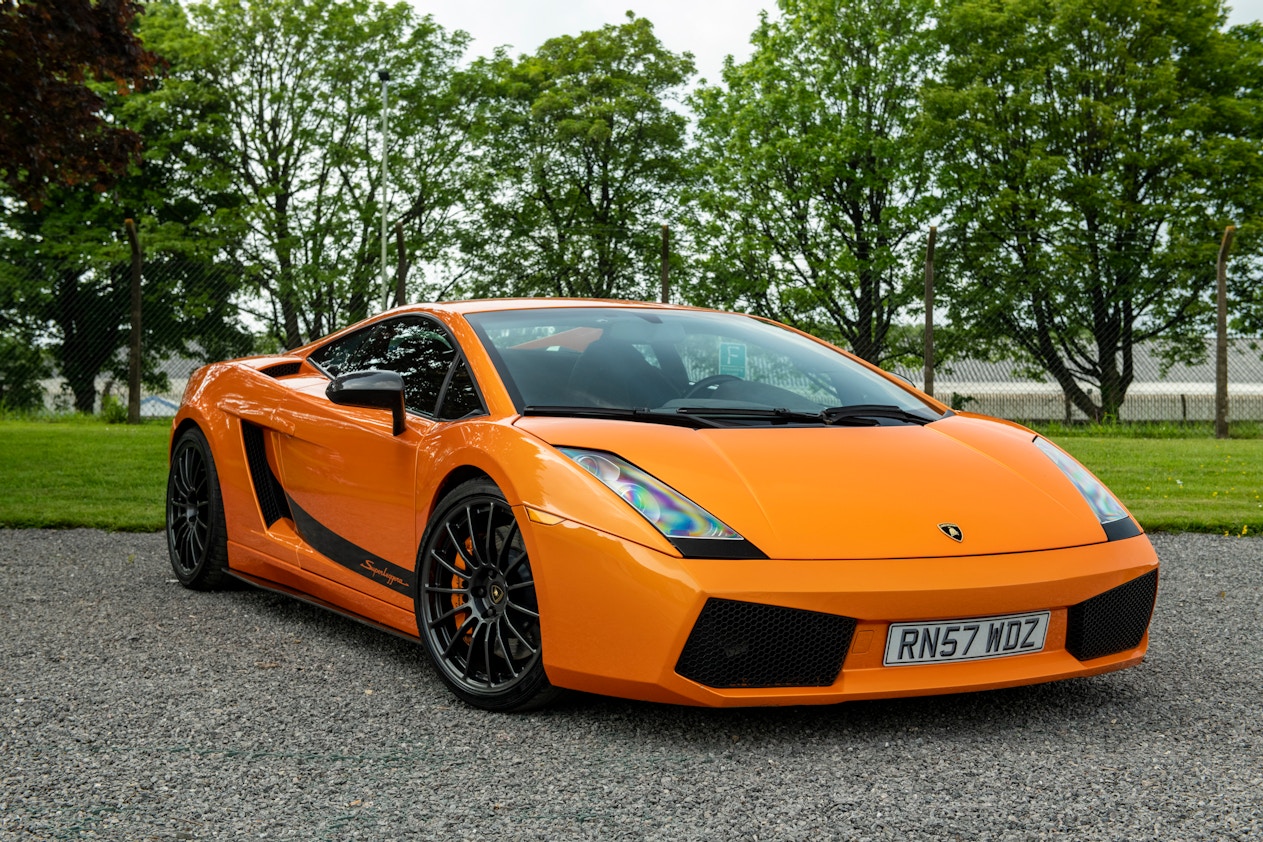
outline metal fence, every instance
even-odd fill
[[[1055,381],[1030,376],[1014,361],[995,362],[965,358],[944,361],[935,371],[934,397],[956,408],[1013,420],[1072,423],[1086,421],[1088,417],[1069,401]],[[1177,362],[1165,367],[1157,343],[1146,343],[1135,349],[1135,376],[1118,415],[1125,421],[1208,422],[1215,420],[1215,394],[1214,337],[1205,337],[1201,363]],[[1263,340],[1247,337],[1230,337],[1228,350],[1229,418],[1235,421],[1263,421]],[[895,371],[920,386],[923,370],[901,367]]]

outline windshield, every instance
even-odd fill
[[[495,311],[466,316],[489,351],[519,411],[550,409],[629,410],[721,416],[730,424],[747,412],[752,419],[761,413],[785,421],[815,420],[811,416],[842,407],[872,407],[886,410],[882,424],[904,412],[923,422],[939,418],[941,413],[915,395],[834,350],[784,328],[736,314],[664,310],[595,307]]]

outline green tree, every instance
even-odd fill
[[[259,314],[288,347],[365,316],[380,294],[381,260],[379,215],[382,198],[379,117],[382,106],[378,69],[391,76],[390,169],[395,179],[391,184],[390,221],[404,224],[408,250],[415,260],[437,262],[450,241],[449,220],[461,193],[462,157],[467,142],[468,106],[453,81],[467,38],[463,33],[446,33],[428,17],[419,17],[410,5],[354,0],[208,0],[189,7],[193,30],[201,40],[195,63],[206,82],[223,97],[225,108],[221,129],[229,146],[218,162],[229,174],[230,187],[246,199],[240,212],[248,226],[245,260],[256,267],[264,308]]]
[[[1221,215],[1233,221],[1238,228],[1228,269],[1231,328],[1251,336],[1263,337],[1263,274],[1260,270],[1260,252],[1263,248],[1263,23],[1255,22],[1229,29],[1235,62],[1224,70],[1233,84],[1220,103],[1228,119],[1228,131],[1217,141],[1225,147],[1214,158],[1225,165],[1214,181],[1212,189],[1224,206]]]
[[[1052,377],[1078,409],[1093,419],[1116,418],[1133,378],[1136,346],[1150,340],[1160,341],[1171,359],[1201,352],[1218,236],[1228,219],[1214,182],[1232,170],[1225,106],[1236,92],[1225,70],[1235,64],[1232,40],[1221,31],[1223,12],[1219,0],[1179,0],[1159,5],[1131,0],[969,0],[950,7],[939,30],[946,50],[942,85],[926,96],[944,142],[940,187],[953,200],[952,215],[950,318],[955,325],[968,325],[979,350],[1014,354]]]
[[[8,235],[0,239],[0,285],[8,290],[2,335],[46,349],[72,393],[76,411],[94,412],[97,376],[110,373],[118,381],[126,381],[126,350],[129,334],[131,265],[130,251],[123,234],[123,219],[138,211],[142,241],[147,244],[143,284],[142,372],[146,386],[163,391],[168,385],[158,363],[174,354],[207,361],[249,352],[252,338],[239,321],[236,300],[242,271],[223,256],[206,254],[206,231],[193,224],[185,228],[186,242],[174,241],[172,208],[147,206],[137,196],[149,182],[136,172],[120,180],[108,196],[85,189],[52,189],[42,210],[11,214]]]
[[[40,381],[52,376],[52,366],[45,351],[40,347],[32,330],[28,326],[15,323],[11,316],[5,317],[11,309],[4,301],[0,301],[0,415],[7,411],[31,411],[44,407],[44,390]]]
[[[467,229],[463,252],[473,280],[466,285],[473,293],[650,298],[657,285],[661,224],[668,224],[678,215],[678,197],[687,175],[682,159],[688,120],[671,106],[672,96],[695,72],[691,54],[673,54],[660,43],[649,21],[629,13],[626,23],[548,40],[536,53],[513,60],[502,52],[474,67],[486,87],[478,124],[477,176],[469,210],[476,222]]]
[[[891,332],[897,317],[916,297],[917,257],[938,201],[930,189],[926,137],[919,122],[919,93],[939,50],[931,35],[931,0],[780,0],[781,20],[764,19],[752,37],[755,52],[745,64],[726,63],[721,86],[702,86],[692,100],[698,116],[696,216],[692,228],[704,272],[693,297],[699,302],[748,309],[843,342],[864,358],[878,363],[899,352]]]

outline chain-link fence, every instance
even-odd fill
[[[1073,423],[1088,420],[1088,416],[1066,396],[1064,391],[1050,376],[1036,376],[1027,366],[1012,360],[991,361],[966,357],[944,361],[935,369],[934,396],[955,408],[1020,421]],[[1208,422],[1215,420],[1215,337],[1204,337],[1200,362],[1166,362],[1158,342],[1147,342],[1134,350],[1134,375],[1117,417],[1127,421]],[[1232,421],[1263,421],[1263,342],[1256,338],[1230,337],[1228,358],[1229,416]],[[921,368],[897,367],[895,371],[919,386],[923,386],[923,372]],[[1083,388],[1094,401],[1100,402],[1093,384],[1083,383]]]
[[[61,412],[126,413],[128,397],[131,263],[122,261],[98,263],[34,259],[0,264],[0,410],[7,412]],[[142,271],[142,388],[139,414],[149,417],[173,415],[190,374],[205,362],[253,353],[275,353],[287,345],[281,306],[251,268],[226,262],[158,256],[147,260]],[[971,354],[971,343],[944,343],[935,360],[933,395],[956,408],[1022,421],[1080,421],[1090,417],[1053,375],[1016,349],[1008,358],[994,350],[1006,345],[999,325],[992,325],[988,357]],[[1130,379],[1116,417],[1126,421],[1205,422],[1215,420],[1215,339],[1205,331],[1188,338],[1175,355],[1161,337],[1141,342],[1131,349]],[[1263,421],[1263,336],[1234,335],[1228,346],[1229,418],[1234,421]],[[923,387],[923,369],[905,357],[905,364],[888,368]],[[911,310],[902,324],[906,334],[921,335],[920,313]],[[1091,402],[1100,405],[1099,386],[1086,380],[1075,381]],[[937,308],[936,330],[948,336],[956,329]],[[325,317],[322,333],[342,327]],[[672,297],[685,301],[688,291],[680,289]]]

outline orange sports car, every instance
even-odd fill
[[[422,643],[439,675],[458,697],[483,709],[512,710],[543,706],[564,688],[655,701],[718,706],[805,704],[995,688],[1105,673],[1142,660],[1157,589],[1158,559],[1135,520],[1099,481],[1057,446],[1019,425],[952,410],[875,367],[808,335],[760,318],[706,310],[624,302],[533,299],[472,301],[398,308],[286,354],[207,365],[192,376],[172,428],[166,528],[174,571],[187,588],[210,589],[232,577],[307,600]]]

